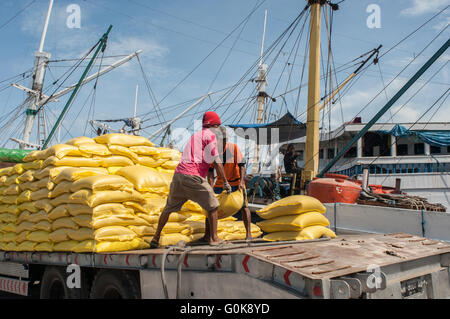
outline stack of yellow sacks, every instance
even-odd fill
[[[94,138],[79,137],[60,145],[56,145],[46,150],[32,152],[24,158],[24,163],[0,170],[0,248],[9,251],[43,251],[106,252],[130,250],[147,248],[149,242],[154,234],[160,214],[165,205],[174,171],[181,156],[180,152],[171,149],[155,147],[150,141],[142,137],[119,134],[109,134]],[[205,218],[198,205],[192,202],[186,204],[182,211],[171,215],[168,223],[164,229],[161,244],[170,245],[182,240],[189,242],[198,238],[204,227],[194,223],[199,220],[189,220],[196,213],[198,218]],[[236,234],[240,226],[234,225],[224,229],[223,238],[230,234]],[[255,234],[260,230],[254,224]]]
[[[336,238],[335,232],[327,228],[330,224],[327,218],[323,214],[327,211],[322,203],[316,199],[312,197],[301,195],[296,195],[285,198],[273,203],[258,211],[257,214],[265,220],[256,224],[267,234],[263,238],[264,240],[271,241],[299,240],[306,240],[317,239],[323,237]]]

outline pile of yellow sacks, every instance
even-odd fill
[[[42,151],[35,151],[24,157],[24,163],[0,170],[0,249],[7,251],[113,252],[149,248],[148,244],[155,232],[160,213],[165,205],[174,171],[181,156],[180,151],[164,148],[158,148],[145,138],[121,134],[109,134],[94,138],[80,137]],[[175,244],[180,240],[191,242],[204,235],[204,213],[196,203],[188,202],[180,212],[171,215],[168,224],[164,228],[160,243],[164,246]],[[232,216],[221,220],[219,228],[220,236],[225,239],[237,239],[246,238],[242,222],[236,222]],[[257,238],[261,233],[257,225],[252,225],[252,232]]]
[[[327,228],[330,224],[327,218],[323,215],[326,211],[325,206],[319,201],[312,197],[301,195],[296,195],[285,198],[273,203],[258,211],[257,214],[265,220],[256,224],[267,234],[262,239],[269,241],[306,240],[317,239],[323,237],[336,238],[335,232]]]

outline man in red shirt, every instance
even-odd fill
[[[179,165],[177,167],[171,184],[166,206],[160,216],[156,232],[150,244],[151,248],[157,248],[162,230],[168,220],[171,213],[180,211],[183,205],[189,200],[196,202],[208,213],[208,217],[205,221],[205,225],[206,231],[203,240],[207,242],[211,245],[216,245],[221,242],[217,235],[217,231],[218,211],[219,203],[210,184],[206,181],[206,176],[212,164],[224,181],[224,189],[230,194],[231,188],[225,176],[222,164],[218,155],[216,138],[215,133],[221,125],[221,121],[218,115],[213,112],[205,112],[203,119],[203,129],[193,135],[184,149]]]
[[[226,179],[232,188],[232,192],[239,190],[242,191],[245,199],[244,204],[241,210],[242,214],[242,219],[244,223],[246,231],[246,239],[249,240],[252,238],[251,233],[251,213],[248,207],[245,184],[246,169],[245,168],[245,160],[239,148],[236,144],[227,141],[227,133],[225,128],[221,126],[219,135],[218,146],[219,155],[223,164],[224,171]],[[208,173],[208,181],[213,188],[214,186],[214,192],[218,194],[222,193],[224,189],[224,179],[221,177],[219,172],[216,180],[214,184],[215,175],[214,174],[214,167],[211,166]]]

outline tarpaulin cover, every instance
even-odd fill
[[[0,148],[0,162],[19,163],[23,162],[23,158],[31,152],[31,150],[10,149]]]
[[[255,141],[259,144],[264,145],[275,143],[282,143],[302,137],[306,135],[306,124],[299,121],[289,112],[275,122],[263,124],[245,124],[229,125],[229,127],[233,128],[238,136]],[[272,129],[278,129],[279,139],[272,142]],[[255,135],[249,134],[250,130],[248,129],[255,129]]]
[[[414,135],[421,140],[426,143],[437,147],[448,146],[450,145],[450,131],[412,131],[398,124],[390,131],[381,130],[377,132],[384,134],[388,134],[397,137],[404,137]]]

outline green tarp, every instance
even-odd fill
[[[8,149],[0,148],[0,162],[19,163],[23,162],[23,158],[31,152],[31,150],[10,149]]]

